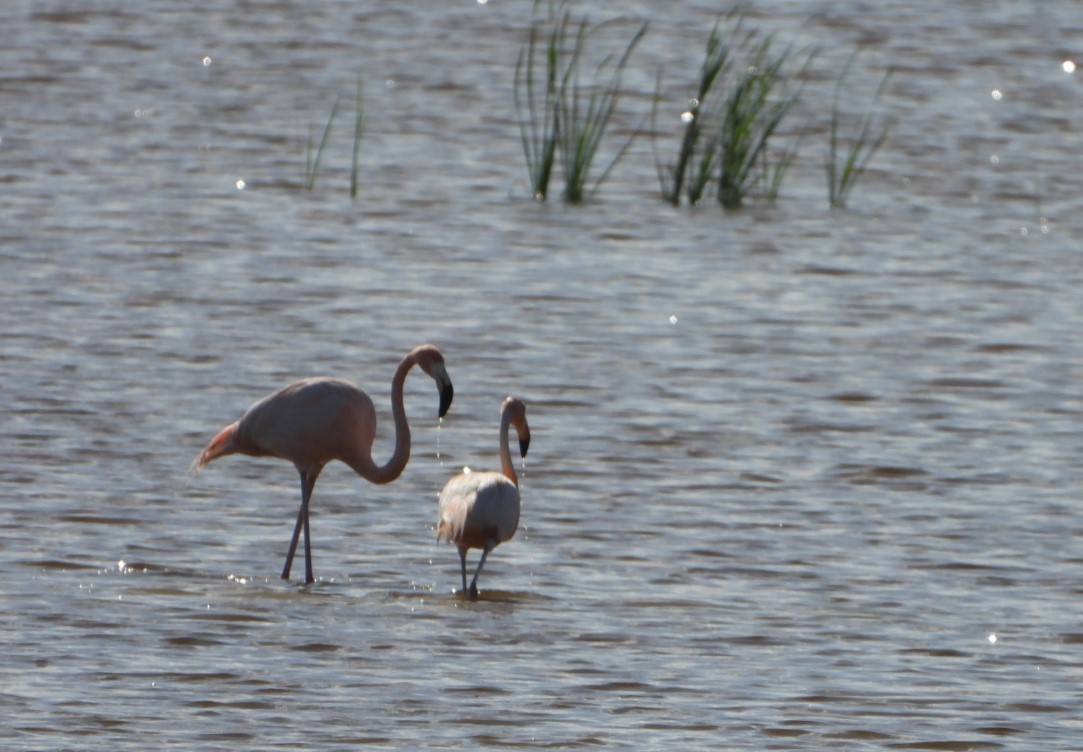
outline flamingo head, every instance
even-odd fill
[[[422,345],[412,351],[413,359],[423,371],[436,381],[439,395],[439,408],[438,417],[443,418],[450,407],[453,399],[454,389],[446,369],[443,356],[434,345]]]
[[[515,428],[519,439],[520,455],[525,458],[530,444],[530,430],[527,420],[525,403],[517,397],[508,396],[502,405],[501,411],[508,419],[510,425]]]

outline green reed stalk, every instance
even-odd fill
[[[720,33],[721,21],[716,23],[709,37],[694,96],[689,99],[688,108],[682,115],[685,126],[675,165],[663,168],[655,154],[655,160],[663,198],[674,206],[679,206],[681,192],[686,190],[690,204],[694,205],[700,200],[712,176],[717,156],[717,144],[712,138],[705,147],[699,146],[705,125],[709,125],[710,113],[707,103],[716,84],[723,80],[732,66],[732,52],[743,18],[732,11],[727,20],[736,20],[736,28],[725,36]],[[661,75],[659,75],[659,83],[656,87],[655,105],[652,111],[652,133],[656,132],[656,121]],[[699,163],[694,162],[699,150]],[[688,173],[690,165],[694,171]]]
[[[583,46],[589,36],[585,19],[576,38],[576,46],[561,89],[558,108],[560,127],[559,132],[563,172],[565,183],[564,199],[571,203],[578,203],[584,200],[589,174],[619,98],[621,76],[633,51],[648,30],[646,22],[641,26],[618,58],[607,58],[598,69],[598,76],[606,68],[613,65],[608,80],[600,87],[595,85],[585,89],[579,84],[578,63]],[[594,182],[594,190],[598,188],[625,154],[633,141],[630,136]],[[589,30],[590,35],[600,29],[600,25]]]
[[[304,180],[304,188],[310,191],[314,189],[321,159],[329,138],[333,121],[339,105],[339,99],[336,98],[318,146],[314,146],[311,132],[307,141],[306,156],[306,162]]]
[[[741,71],[735,86],[729,93],[722,107],[717,176],[718,182],[718,201],[727,209],[739,209],[756,183],[763,181],[763,158],[770,140],[797,99],[797,95],[788,92],[783,70],[791,55],[791,49],[787,48],[781,55],[771,57],[772,38],[768,37],[754,51],[751,64]],[[785,170],[775,178],[780,181]]]
[[[351,199],[356,198],[358,186],[359,168],[359,154],[364,122],[363,96],[361,76],[358,77],[355,100],[355,111],[350,183],[350,193]]]
[[[770,151],[764,150],[761,155],[761,165],[759,169],[761,180],[760,196],[769,203],[776,202],[781,192],[782,184],[786,175],[796,159],[801,140],[800,134],[793,139],[791,144],[775,156]]]
[[[845,208],[850,192],[873,158],[885,143],[889,135],[889,126],[874,128],[872,113],[867,113],[858,120],[856,134],[848,139],[849,143],[845,153],[840,160],[840,146],[842,139],[840,130],[839,94],[843,82],[856,56],[855,51],[844,66],[835,86],[829,137],[829,152],[826,159],[825,168],[828,185],[829,205],[833,208]],[[879,83],[873,102],[878,102],[885,91],[891,75],[890,69]]]
[[[527,45],[520,53],[516,66],[514,82],[515,107],[519,122],[521,139],[534,197],[540,200],[546,200],[554,164],[558,139],[557,103],[559,95],[558,76],[560,57],[571,16],[565,11],[559,19],[553,22],[544,50],[545,76],[543,84],[538,84],[535,58],[538,42],[538,29],[532,24]],[[535,0],[535,13],[538,4]]]
[[[550,4],[549,32],[544,37],[544,75],[536,63],[540,42],[537,27],[532,25],[528,43],[519,55],[515,73],[515,103],[524,153],[534,195],[540,200],[546,200],[554,166],[559,155],[565,183],[564,197],[570,204],[583,201],[590,172],[619,97],[620,78],[633,51],[646,32],[646,23],[638,30],[619,57],[608,56],[595,72],[595,81],[608,71],[608,81],[588,87],[581,86],[579,70],[581,60],[589,40],[607,24],[590,25],[585,18],[574,24],[566,0],[555,6]],[[629,139],[593,184],[594,190],[600,185],[623,156],[631,143]]]
[[[801,85],[792,83],[795,77],[788,69],[794,53],[790,46],[778,55],[772,51],[772,37],[760,38],[754,29],[746,31],[744,16],[738,9],[717,21],[709,36],[694,95],[682,116],[685,126],[675,165],[663,168],[656,157],[656,166],[664,200],[678,207],[682,191],[692,206],[699,203],[711,185],[715,185],[719,201],[727,208],[739,208],[746,197],[756,192],[768,201],[776,200],[786,174],[796,159],[799,137],[778,154],[768,149],[773,137],[797,100]],[[816,54],[811,51],[797,75],[802,75]],[[656,118],[658,95],[656,86],[656,103],[651,118]]]

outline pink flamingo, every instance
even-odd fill
[[[385,484],[399,477],[408,462],[411,446],[411,437],[403,402],[403,390],[407,373],[415,364],[436,381],[440,398],[439,417],[443,417],[453,401],[453,387],[446,370],[442,354],[433,345],[422,345],[411,350],[400,362],[392,379],[391,398],[395,429],[395,444],[392,456],[384,466],[377,466],[372,459],[371,451],[376,429],[376,413],[371,399],[362,389],[348,381],[326,377],[306,379],[286,387],[253,404],[239,420],[223,428],[208,444],[193,464],[196,471],[217,458],[236,453],[252,456],[273,456],[292,461],[300,474],[302,500],[281,577],[288,580],[300,532],[303,527],[306,565],[306,583],[314,583],[309,526],[309,502],[316,480],[325,464],[333,460],[344,462],[359,475],[372,483]]]
[[[512,538],[517,529],[520,512],[520,496],[508,441],[509,428],[514,426],[518,435],[521,457],[526,456],[530,441],[530,432],[526,417],[525,404],[518,398],[508,396],[501,406],[500,443],[501,472],[472,472],[468,469],[448,481],[439,495],[439,520],[436,531],[438,540],[452,541],[457,545],[460,558],[463,591],[467,591],[466,570],[466,555],[470,548],[482,548],[482,554],[469,589],[470,598],[477,598],[477,581],[489,552],[499,544]]]

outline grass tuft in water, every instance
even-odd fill
[[[565,95],[560,100],[560,136],[563,173],[565,180],[564,198],[571,203],[579,203],[585,198],[589,174],[599,150],[603,136],[615,110],[620,91],[621,76],[633,51],[648,29],[645,22],[636,32],[619,58],[607,58],[598,69],[599,75],[608,70],[609,77],[602,86],[581,87],[577,71],[571,78],[571,89],[565,88]],[[630,136],[594,182],[594,191],[599,187],[625,154],[632,143]],[[581,33],[577,40],[576,60],[584,37]],[[598,25],[592,32],[602,28]]]
[[[663,196],[671,205],[678,206],[682,191],[686,192],[689,202],[694,205],[698,203],[711,179],[717,157],[717,139],[709,137],[705,146],[701,144],[705,126],[709,125],[711,111],[707,103],[715,98],[711,94],[733,66],[733,50],[739,45],[738,36],[741,32],[741,18],[733,11],[726,19],[736,27],[725,35],[721,31],[721,22],[716,23],[709,37],[694,96],[689,98],[688,108],[681,116],[685,126],[676,163],[666,167],[662,167],[655,148],[655,161]],[[661,71],[659,73],[651,124],[651,132],[656,134],[657,108],[660,97]]]
[[[887,140],[890,130],[888,125],[875,125],[873,114],[868,112],[858,119],[853,135],[847,138],[840,134],[841,119],[839,104],[840,91],[845,78],[857,55],[856,51],[846,63],[836,83],[833,98],[829,140],[829,152],[825,161],[829,203],[832,208],[845,208],[850,192],[871,161]],[[878,102],[886,89],[892,73],[889,69],[882,79],[874,96],[873,103]],[[845,152],[840,154],[843,148],[843,141],[847,141]]]
[[[554,166],[559,156],[564,179],[564,199],[570,203],[580,203],[585,197],[590,174],[619,97],[621,77],[634,50],[647,31],[647,23],[641,25],[619,56],[608,56],[598,65],[592,85],[582,85],[580,78],[580,65],[588,46],[611,22],[591,25],[585,17],[575,23],[565,1],[549,5],[548,32],[544,34],[544,72],[536,61],[540,44],[537,26],[532,24],[529,40],[518,59],[515,74],[515,102],[523,147],[534,196],[540,200],[547,199]],[[592,185],[597,189],[624,155],[631,143],[630,137]]]
[[[308,191],[314,190],[323,160],[324,154],[329,144],[334,122],[339,110],[341,99],[339,95],[335,100],[317,143],[311,129],[306,144],[305,166],[302,186]],[[358,76],[354,101],[353,142],[351,156],[350,183],[350,195],[352,199],[357,197],[359,181],[359,169],[360,149],[364,127],[363,86],[361,77]]]
[[[796,153],[794,146],[773,163],[768,148],[770,141],[797,100],[799,87],[795,87],[785,69],[793,53],[791,46],[777,54],[772,51],[773,37],[768,37],[755,45],[749,63],[740,70],[722,106],[718,148],[717,198],[725,209],[738,209],[757,186],[767,189],[769,195],[777,196],[783,178]],[[813,58],[812,52],[804,66]]]
[[[557,107],[558,94],[557,74],[559,54],[570,17],[566,13],[550,31],[545,49],[545,83],[539,87],[535,62],[538,37],[537,27],[532,23],[528,44],[520,53],[516,66],[514,84],[515,106],[519,121],[521,138],[534,197],[540,200],[546,200],[555,159],[558,138]]]
[[[663,167],[656,155],[655,161],[664,200],[678,207],[683,192],[691,206],[699,203],[711,185],[715,185],[720,203],[728,209],[739,208],[747,196],[755,194],[769,201],[776,200],[787,172],[796,158],[799,136],[778,153],[768,148],[797,99],[800,89],[789,69],[794,53],[791,46],[776,54],[772,37],[761,38],[755,30],[746,30],[742,13],[733,11],[715,24],[708,39],[694,92],[682,117],[685,125],[675,164]],[[797,72],[802,74],[816,54],[812,51]],[[652,116],[652,133],[657,115],[658,86]]]
[[[804,129],[802,129],[791,139],[790,143],[777,153],[770,150],[764,150],[761,157],[760,178],[761,185],[758,195],[767,202],[774,203],[778,199],[784,179],[790,168],[796,160]]]
[[[304,188],[310,191],[314,189],[322,157],[330,136],[333,122],[339,106],[339,98],[336,99],[324,128],[318,145],[314,143],[311,131],[308,138],[306,149],[306,158],[304,178]]]

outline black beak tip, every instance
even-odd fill
[[[440,391],[440,403],[438,417],[443,418],[452,404],[454,392],[454,388],[449,381]]]
[[[520,451],[521,457],[525,458],[527,454],[530,442],[529,436],[528,438],[519,440]]]

